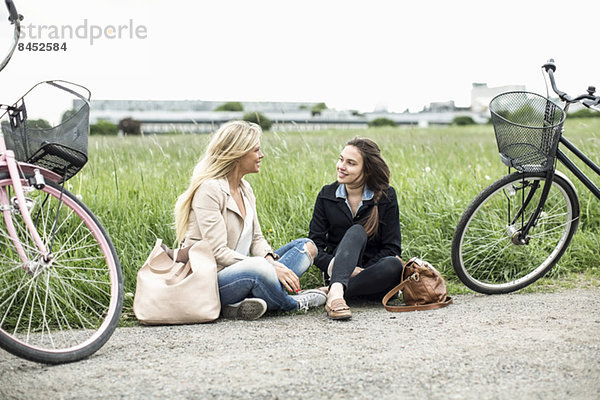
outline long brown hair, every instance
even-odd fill
[[[369,238],[377,233],[379,222],[378,204],[380,199],[386,194],[389,187],[390,171],[388,166],[382,157],[379,146],[373,141],[367,138],[356,137],[347,142],[345,146],[355,146],[360,152],[363,159],[363,176],[360,183],[365,185],[374,192],[374,208],[363,223],[366,232]]]

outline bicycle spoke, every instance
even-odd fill
[[[478,255],[492,251],[497,247],[497,245],[504,241],[509,239],[506,237],[502,237],[494,241],[478,247],[475,247],[471,250],[465,250],[462,255],[471,257],[464,261],[469,261],[475,259]],[[468,245],[464,247],[469,247]]]
[[[512,243],[508,242],[498,251],[495,244],[500,244],[503,240],[499,240],[492,246],[486,247],[486,252],[485,256],[481,259],[476,257],[472,257],[467,261],[477,260],[477,262],[472,265],[474,271],[479,271],[485,264],[489,260],[494,256],[496,256],[501,253],[512,245]],[[484,253],[483,250],[480,254]]]
[[[69,245],[68,240],[67,242],[66,240],[61,249],[60,248],[57,252],[53,252],[54,256],[56,257],[66,253],[71,253],[76,252],[79,250],[90,249],[98,247],[91,244],[86,244],[82,246],[79,245],[92,234],[88,233],[85,237],[80,239],[75,243],[71,245]],[[68,248],[65,249],[65,248],[68,244]]]
[[[122,301],[121,274],[117,259],[105,233],[88,210],[81,206],[71,193],[48,181],[46,187],[39,191],[28,191],[26,195],[34,226],[47,249],[53,253],[49,261],[42,256],[30,231],[31,227],[26,225],[18,211],[10,215],[17,237],[10,236],[4,220],[0,220],[0,329],[0,344],[11,342],[9,350],[16,349],[14,353],[36,361],[51,362],[79,359],[99,349],[97,343],[103,343],[117,326]],[[10,194],[9,199],[15,196],[9,180],[0,180],[0,189]],[[27,263],[23,262],[15,244],[22,247]]]
[[[88,294],[84,292],[76,286],[66,281],[59,276],[55,275],[58,281],[63,288],[64,289],[64,293],[68,295],[69,297],[77,295],[77,299],[85,305],[87,310],[89,310],[97,316],[100,317],[103,316],[95,311],[97,307],[103,308],[107,305],[92,297]],[[92,304],[96,304],[95,308]]]
[[[61,291],[61,294],[56,293],[55,297],[59,300],[65,305],[69,307],[69,310],[73,312],[74,316],[77,318],[80,327],[92,327],[95,325],[88,321],[86,316],[84,316],[82,312],[76,307],[72,301],[72,294],[68,292],[64,286],[62,281],[60,281],[61,286],[63,286],[63,291]],[[60,294],[67,295],[64,297]],[[87,308],[90,306],[86,304]]]
[[[83,225],[83,221],[81,221],[77,228],[75,228],[71,231],[70,236],[69,236],[65,239],[63,239],[63,244],[61,248],[59,248],[58,252],[64,252],[64,248],[68,245],[73,237],[77,234],[79,230]],[[86,236],[80,239],[78,239],[80,240],[73,245],[77,246],[81,241],[87,239],[85,238],[92,234],[88,231],[86,234]],[[65,221],[66,223],[66,218]],[[58,228],[57,231],[58,233]]]
[[[537,215],[537,209],[546,182],[544,174],[533,173],[529,174],[514,173],[506,176],[493,183],[480,194],[467,209],[460,220],[453,238],[452,251],[453,266],[459,277],[471,288],[484,293],[504,293],[516,290],[536,280],[548,271],[565,249],[576,228],[579,212],[576,197],[570,185],[559,177],[555,177],[541,212]],[[525,237],[521,238],[524,228],[532,223]],[[509,223],[508,216],[514,220],[513,224]],[[536,221],[531,221],[532,215],[536,215]],[[531,191],[537,185],[535,193]]]
[[[470,244],[474,242],[485,242],[487,239],[501,235],[505,235],[505,228],[502,228],[498,230],[482,229],[473,227],[472,230],[476,232],[488,233],[482,236],[481,235],[475,236],[474,235],[469,238],[464,240],[468,240],[471,242],[466,242],[466,244]]]
[[[95,271],[105,273],[105,269],[101,267],[86,267],[72,266],[68,264],[75,263],[82,261],[97,260],[104,260],[104,257],[90,257],[88,258],[82,258],[64,259],[53,263],[54,266],[58,266],[62,269],[71,269],[74,271]]]
[[[51,302],[53,310],[54,317],[58,328],[58,332],[61,332],[63,339],[67,336],[66,331],[72,332],[72,328],[69,323],[69,318],[65,314],[62,307],[61,308],[53,292],[54,291],[49,290],[48,292]],[[64,323],[64,328],[62,322]],[[67,340],[64,341],[67,342]]]
[[[23,300],[23,305],[21,309],[17,320],[15,326],[13,334],[14,335],[16,334],[20,325],[20,322],[23,314],[25,310],[25,305],[27,304],[31,290],[32,286],[32,280],[29,280],[29,283],[27,292],[24,302]]]
[[[62,279],[70,281],[78,282],[82,282],[88,284],[92,284],[90,287],[98,290],[99,291],[103,292],[103,294],[108,295],[110,294],[110,291],[106,292],[99,286],[98,286],[94,284],[98,284],[110,287],[110,282],[107,281],[93,280],[83,277],[63,277]]]
[[[3,278],[15,272],[15,271],[22,270],[23,268],[21,264],[17,265],[17,264],[12,265],[14,266],[9,266],[9,268],[0,274],[0,278]],[[12,264],[12,260],[3,257],[0,261],[3,262],[4,262],[4,260],[10,261]]]
[[[482,273],[481,278],[487,280],[492,278],[497,272],[483,264],[488,260],[497,253],[495,252],[493,253],[489,253],[487,257],[476,264],[474,264],[474,272],[478,272]],[[507,243],[503,248],[498,251],[498,253],[501,253],[513,245],[511,243]]]
[[[20,285],[25,278],[26,280],[26,275],[23,275],[20,282],[12,286],[17,286],[17,289],[12,292],[12,295],[9,295],[0,305],[0,309],[4,308],[7,310],[3,316],[2,320],[0,322],[0,327],[4,327],[6,319],[8,316],[13,304],[15,300],[18,296],[21,290],[26,286]],[[9,303],[7,307],[3,307],[8,303]]]
[[[47,316],[49,291],[49,280],[47,274],[45,277],[45,293],[43,305],[42,316],[42,339],[44,335],[44,328],[47,333],[47,335],[53,348],[57,348],[56,347],[52,334],[52,331],[50,327],[49,321]],[[42,304],[40,300],[40,307],[42,307]]]
[[[551,235],[558,232],[564,231],[565,227],[569,226],[573,221],[568,221],[568,222],[550,229],[548,229],[544,231],[539,233],[535,233],[530,235],[531,238],[542,238],[552,236],[557,236],[555,235]]]

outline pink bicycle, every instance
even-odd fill
[[[108,235],[98,220],[79,198],[65,188],[66,181],[77,173],[87,162],[87,139],[89,131],[89,106],[90,92],[82,86],[63,81],[46,81],[37,85],[12,105],[0,105],[3,111],[0,140],[0,209],[2,216],[0,223],[0,346],[15,355],[32,361],[54,364],[76,361],[91,355],[104,345],[116,328],[120,317],[123,299],[123,281],[121,267],[114,247]],[[59,123],[53,126],[32,118],[30,97],[41,89],[52,89],[63,95],[73,96],[72,108],[63,113]],[[0,65],[0,71],[6,66],[13,54],[19,40],[21,16],[17,13],[12,0],[5,0],[9,15],[9,20],[14,26],[14,40],[7,55]]]

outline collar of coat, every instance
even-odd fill
[[[227,196],[226,207],[237,215],[243,220],[241,213],[236,203],[231,194],[228,179],[226,178],[222,178],[216,179],[220,188]],[[249,199],[253,207],[253,204],[250,184],[246,180],[242,178],[241,183],[241,189],[244,195]]]

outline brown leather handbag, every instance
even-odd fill
[[[401,283],[387,293],[383,298],[382,303],[386,309],[391,312],[400,312],[430,310],[444,307],[452,303],[452,299],[447,296],[447,291],[445,282],[441,274],[429,263],[416,257],[411,259],[404,265],[403,278]],[[405,305],[397,306],[391,306],[387,304],[391,297],[397,293],[401,291]]]

